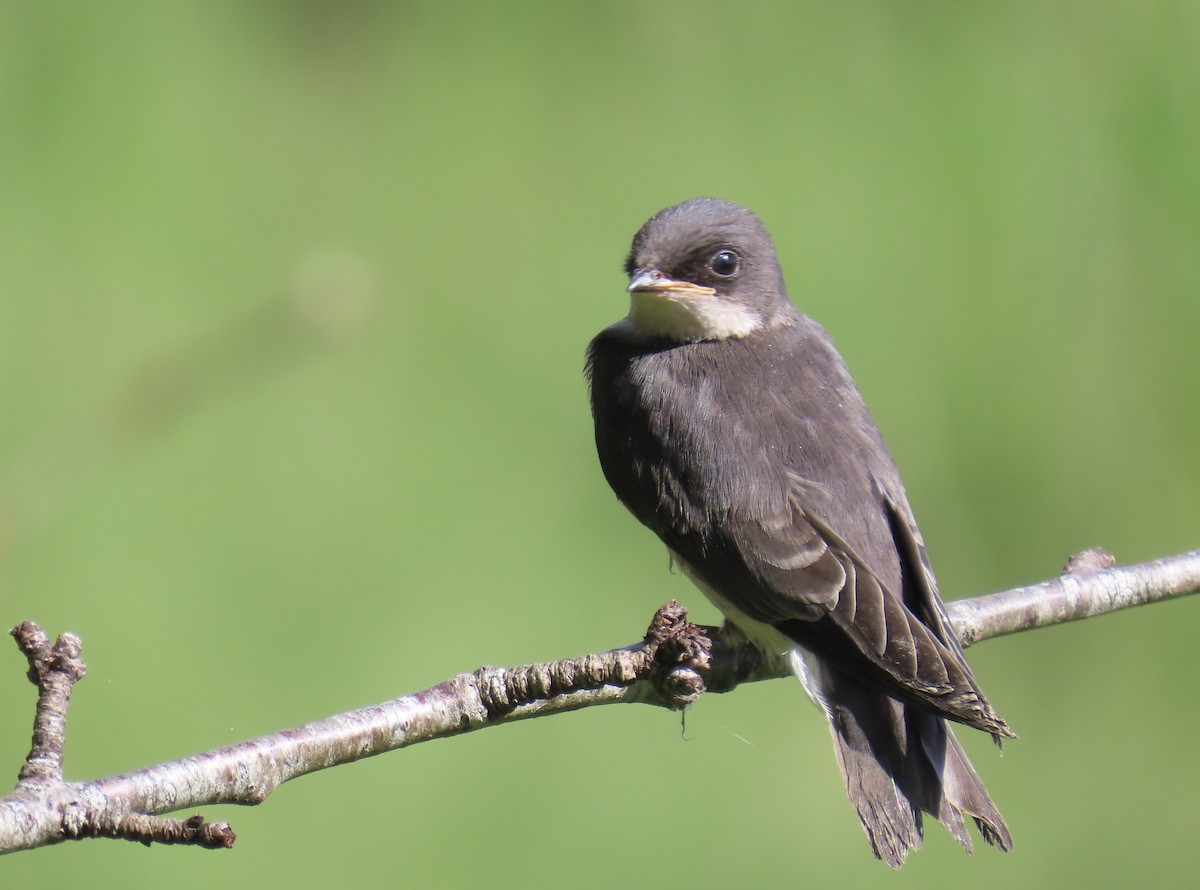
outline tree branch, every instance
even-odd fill
[[[61,778],[66,709],[73,688],[85,671],[78,638],[64,633],[53,647],[37,625],[26,622],[12,631],[29,662],[29,676],[39,691],[32,746],[14,791],[0,801],[0,854],[86,837],[116,837],[148,843],[185,843],[215,848],[232,846],[236,836],[226,823],[206,823],[199,814],[185,820],[161,818],[163,813],[216,803],[258,804],[284,782],[307,773],[422,742],[523,719],[609,703],[638,702],[682,710],[706,691],[727,692],[746,682],[786,676],[786,665],[765,656],[734,630],[691,625],[682,606],[672,601],[659,608],[643,641],[626,648],[558,661],[510,668],[482,667],[417,693],[183,759],[93,781],[69,783]],[[1061,577],[1036,585],[947,604],[950,619],[964,646],[999,636],[1200,592],[1199,550],[1121,569],[1102,551],[1088,551],[1072,559]]]
[[[1200,587],[1200,550],[1124,568],[1116,568],[1114,559],[1102,550],[1092,549],[1073,557],[1060,577],[1039,584],[948,604],[951,619],[964,647],[986,639],[1076,620],[1196,593]]]

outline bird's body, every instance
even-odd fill
[[[891,457],[844,364],[823,329],[789,303],[772,244],[758,218],[743,208],[713,199],[695,199],[655,215],[637,234],[627,267],[633,303],[629,317],[601,332],[588,348],[588,370],[600,463],[615,493],[637,518],[660,537],[687,573],[728,618],[761,647],[786,657],[829,720],[847,789],[877,855],[895,867],[921,839],[921,811],[930,812],[969,850],[962,814],[973,816],[985,839],[1007,849],[1011,843],[1005,824],[944,721],[953,719],[1001,737],[1012,734],[979,690],[948,623],[905,492]]]

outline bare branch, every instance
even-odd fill
[[[786,666],[766,658],[734,630],[692,625],[681,605],[671,601],[659,609],[643,641],[626,648],[560,661],[509,668],[484,667],[392,701],[153,767],[88,782],[62,781],[62,757],[66,708],[73,686],[84,674],[78,638],[65,633],[52,648],[38,627],[28,621],[12,631],[30,664],[29,676],[39,690],[33,745],[14,792],[0,801],[0,854],[85,837],[118,837],[149,843],[186,843],[209,847],[231,847],[236,836],[225,823],[205,823],[199,815],[183,820],[160,818],[163,813],[217,803],[258,804],[284,782],[307,773],[422,742],[523,719],[608,703],[637,702],[681,710],[706,691],[726,692],[745,682],[786,676]],[[1041,584],[948,604],[950,617],[965,646],[988,638],[1101,614],[1200,591],[1200,550],[1131,567],[1113,569],[1106,553],[1092,550],[1073,559],[1064,575]]]
[[[44,632],[32,622],[25,621],[11,632],[29,663],[29,679],[39,688],[34,727],[33,745],[19,774],[19,781],[40,782],[61,781],[66,728],[66,712],[74,685],[86,674],[86,667],[80,657],[82,643],[77,636],[68,633],[60,636],[52,647]]]
[[[1128,567],[1114,567],[1112,557],[1102,551],[1091,550],[1072,558],[1064,573],[1057,578],[1035,585],[947,604],[951,619],[964,646],[995,637],[1085,618],[1191,594],[1200,590],[1200,550]]]

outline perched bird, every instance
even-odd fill
[[[949,622],[907,496],[887,447],[828,334],[790,303],[771,238],[759,218],[742,206],[711,198],[696,198],[657,212],[636,234],[625,266],[631,303],[628,316],[602,331],[590,344],[586,363],[600,464],[619,500],[666,544],[674,561],[731,622],[763,650],[784,658],[828,720],[846,788],[876,855],[896,869],[922,840],[922,810],[940,821],[968,852],[972,846],[962,815],[972,817],[985,841],[1010,850],[1010,831],[945,721],[953,720],[989,733],[997,740],[1014,735],[977,685]]]

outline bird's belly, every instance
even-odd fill
[[[692,566],[672,550],[671,557],[686,576],[724,616],[727,622],[735,626],[769,659],[783,663],[798,679],[809,697],[824,713],[829,714],[825,692],[825,666],[818,656],[804,648],[771,625],[748,616],[707,583]]]

